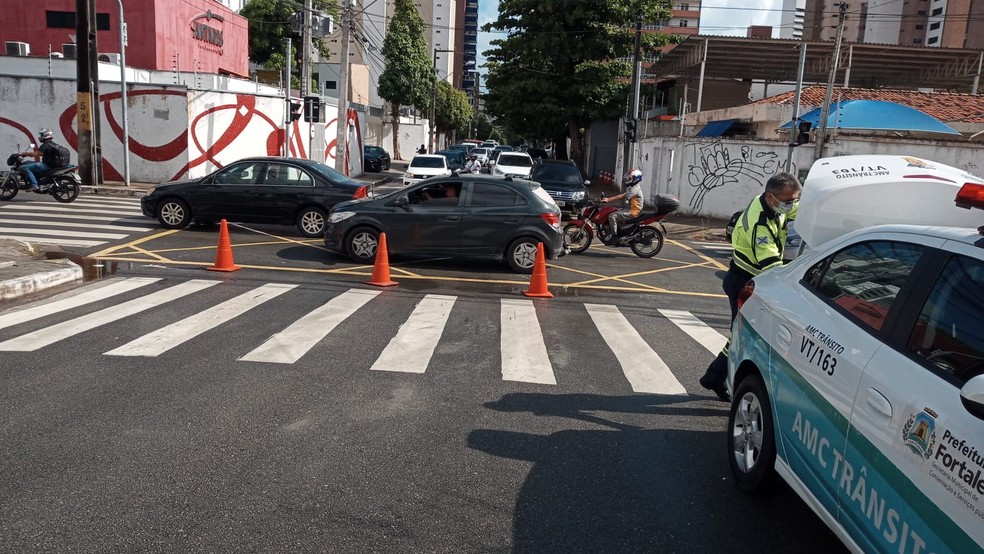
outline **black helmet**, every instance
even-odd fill
[[[44,142],[49,140],[53,140],[54,137],[53,132],[46,128],[42,128],[38,133],[38,137],[39,141]]]

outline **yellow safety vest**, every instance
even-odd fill
[[[787,216],[777,213],[767,206],[763,193],[754,198],[739,219],[732,233],[733,261],[736,266],[754,276],[771,267],[782,265],[782,256],[787,234]]]

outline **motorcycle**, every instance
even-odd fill
[[[602,204],[601,197],[590,201],[583,209],[579,218],[564,227],[564,241],[571,254],[583,253],[587,250],[596,234],[605,245],[619,247],[629,246],[635,255],[644,258],[650,258],[659,253],[663,246],[665,229],[661,220],[679,207],[679,201],[676,197],[668,195],[657,195],[655,201],[655,210],[645,208],[639,216],[619,223],[617,236],[611,236],[608,224],[608,216],[619,208]],[[650,225],[659,222],[662,231]]]
[[[50,194],[60,203],[70,203],[79,196],[81,180],[77,174],[78,165],[70,165],[65,167],[52,170],[38,178],[38,188],[32,191],[39,194]],[[7,165],[11,168],[2,177],[0,184],[0,200],[4,201],[13,199],[20,190],[27,190],[31,187],[18,170],[25,162],[18,153],[10,155],[7,159]]]

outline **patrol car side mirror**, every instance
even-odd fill
[[[984,420],[984,373],[974,377],[967,381],[961,389],[960,393],[961,401],[965,408],[972,414],[978,418]]]

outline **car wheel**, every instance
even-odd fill
[[[537,246],[539,241],[529,237],[521,237],[512,242],[508,248],[506,254],[506,260],[511,269],[515,272],[520,273],[531,274],[534,268],[537,252]]]
[[[167,198],[160,202],[157,211],[157,219],[164,228],[171,229],[181,229],[188,225],[191,219],[191,214],[190,210],[185,202],[176,198]]]
[[[374,261],[379,242],[379,231],[371,227],[357,227],[349,233],[345,244],[348,255],[352,260],[358,263],[368,264]]]
[[[638,233],[640,235],[631,242],[630,247],[637,256],[644,258],[650,258],[659,253],[662,248],[664,240],[662,233],[658,230],[652,227],[646,226],[641,226]]]
[[[771,406],[765,386],[760,375],[750,375],[741,381],[734,396],[729,417],[728,451],[731,470],[739,489],[749,493],[764,492],[774,480],[775,474],[774,468],[776,453],[776,449]]]
[[[296,226],[303,237],[311,238],[323,236],[326,223],[326,216],[324,210],[316,207],[308,207],[301,210],[297,217]]]
[[[574,254],[578,254],[582,253],[588,249],[591,243],[593,238],[591,229],[587,223],[582,224],[579,222],[567,224],[564,228],[564,238],[565,244],[569,249],[570,253]]]

